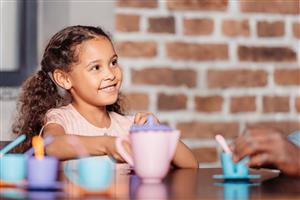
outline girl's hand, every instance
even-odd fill
[[[107,155],[111,156],[118,162],[122,163],[126,162],[123,158],[118,152],[116,148],[115,141],[116,141],[116,137],[112,136],[107,136],[106,151]],[[127,152],[132,155],[131,146],[129,142],[128,141],[124,141],[124,147]]]
[[[281,133],[273,130],[263,129],[255,129],[253,130],[249,130],[246,135],[241,136],[234,141],[233,151],[234,155],[233,158],[235,162],[240,161],[243,157],[248,156],[250,157],[248,164],[251,167],[260,167],[268,165],[272,165],[283,171],[285,174],[300,176],[300,161],[299,157],[300,153],[300,149],[283,137]]]
[[[140,112],[136,114],[134,120],[134,124],[142,125],[146,123],[147,121],[148,116],[151,115],[153,116],[156,124],[159,124],[160,123],[158,119],[151,113],[147,112]]]

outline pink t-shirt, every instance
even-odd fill
[[[106,128],[100,128],[93,125],[89,122],[70,104],[59,108],[50,109],[46,114],[46,124],[55,123],[61,125],[64,129],[66,133],[71,135],[92,136],[99,136],[103,135],[116,136],[125,136],[129,134],[130,127],[133,123],[133,116],[123,116],[115,112],[109,112],[109,114],[111,121],[110,127]]]

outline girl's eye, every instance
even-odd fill
[[[118,60],[116,59],[112,61],[112,65],[115,66],[118,64]]]
[[[98,65],[96,65],[92,67],[91,70],[99,70],[100,68],[100,66]]]

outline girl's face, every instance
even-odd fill
[[[78,48],[78,63],[73,64],[72,69],[69,73],[69,75],[72,85],[70,91],[75,101],[89,104],[95,106],[103,106],[110,105],[116,102],[121,84],[122,80],[122,73],[120,68],[118,64],[118,58],[113,47],[111,43],[107,38],[103,37],[99,37],[94,39],[83,42]]]

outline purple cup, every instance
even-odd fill
[[[54,186],[57,182],[58,172],[58,162],[57,158],[48,156],[46,156],[42,158],[37,158],[33,157],[29,158],[28,163],[28,174],[27,172],[28,178],[27,176],[28,184],[29,186],[46,187],[50,187]]]

